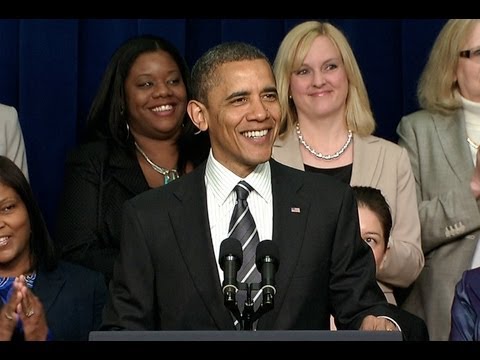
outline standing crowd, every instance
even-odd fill
[[[480,153],[480,19],[451,19],[445,24],[434,43],[418,85],[418,100],[421,110],[403,117],[397,126],[398,144],[375,135],[376,124],[363,78],[353,50],[342,31],[328,22],[308,21],[296,25],[284,36],[273,62],[258,48],[242,42],[226,42],[207,49],[190,70],[177,48],[161,36],[141,35],[125,41],[112,55],[89,111],[81,145],[68,154],[62,196],[54,231],[50,235],[30,188],[25,145],[16,108],[0,104],[0,340],[87,340],[91,330],[235,330],[243,327],[224,303],[224,275],[220,248],[238,225],[231,222],[236,202],[246,201],[246,214],[253,219],[241,244],[244,262],[236,269],[247,276],[234,280],[236,306],[258,312],[266,305],[266,288],[255,289],[243,305],[240,295],[249,278],[250,241],[273,241],[278,249],[274,307],[253,322],[253,330],[356,330],[401,331],[404,340],[480,340],[478,324],[480,283]],[[235,190],[239,184],[248,190],[248,199],[241,199]]]

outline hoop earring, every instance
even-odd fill
[[[130,139],[129,138],[130,132],[130,128],[128,122],[126,122],[127,135],[126,140]]]

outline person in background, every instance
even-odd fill
[[[480,314],[480,267],[464,271],[460,280],[456,285],[451,312],[451,328],[449,336],[449,341],[480,341],[480,322],[478,321]]]
[[[23,135],[18,117],[17,111],[14,107],[0,104],[0,155],[6,156],[12,160],[22,171],[27,179],[28,181],[29,177],[26,152]]]
[[[360,230],[362,239],[371,247],[374,256],[377,272],[385,256],[392,225],[392,220],[390,208],[380,190],[371,187],[357,186],[352,187],[357,202]],[[384,294],[387,300],[391,303],[395,302],[394,296],[392,292],[384,292]],[[331,329],[336,330],[333,317],[331,318]]]
[[[398,126],[399,144],[408,151],[415,179],[422,234],[422,245],[426,260],[426,266],[415,283],[403,306],[425,320],[433,340],[448,340],[451,324],[451,310],[455,286],[465,270],[480,266],[480,251],[478,239],[480,235],[480,166],[478,149],[480,142],[480,19],[450,19],[443,27],[433,45],[428,60],[419,80],[417,94],[421,110],[403,117]]]
[[[103,273],[108,283],[112,275],[114,261],[118,253],[121,224],[121,207],[124,201],[151,188],[160,187],[184,175],[207,158],[209,145],[206,134],[194,135],[195,128],[186,114],[186,106],[190,96],[190,72],[184,60],[174,45],[159,36],[143,35],[128,40],[118,48],[110,60],[88,115],[86,143],[71,153],[67,160],[64,187],[57,223],[57,237],[63,258]]]
[[[406,288],[414,282],[424,265],[424,258],[421,246],[419,217],[416,205],[415,183],[407,152],[396,144],[372,135],[375,128],[375,123],[369,103],[368,95],[356,60],[348,41],[339,29],[326,22],[308,21],[295,26],[284,38],[278,50],[274,63],[280,102],[284,110],[278,138],[273,147],[273,158],[284,164],[304,171],[327,174],[353,186],[370,186],[381,190],[391,207],[393,225],[385,256],[380,264],[376,275],[380,286],[385,293],[393,294],[394,287]],[[395,304],[395,298],[389,295],[389,301]]]
[[[107,294],[107,289],[102,275],[77,265],[57,260],[53,242],[48,233],[41,213],[35,201],[27,179],[18,167],[7,157],[0,155],[0,340],[34,340],[38,341],[51,340],[88,340],[89,332],[97,329],[100,324],[103,308]]]
[[[102,323],[102,330],[235,330],[235,322],[225,304],[221,286],[223,275],[219,262],[219,247],[235,228],[235,221],[230,231],[230,219],[236,219],[234,211],[237,185],[250,189],[246,201],[256,226],[250,227],[253,241],[271,241],[278,246],[278,267],[274,308],[259,318],[256,328],[260,330],[305,329],[329,329],[329,314],[335,314],[339,329],[396,330],[408,327],[402,318],[403,311],[387,302],[375,280],[375,266],[370,248],[360,237],[356,204],[351,187],[328,176],[299,171],[271,160],[272,146],[277,134],[281,115],[274,74],[268,58],[256,47],[240,42],[226,42],[211,48],[198,59],[192,70],[193,95],[187,110],[196,127],[209,134],[212,146],[206,163],[169,185],[142,193],[124,204],[120,254],[117,260]],[[185,226],[185,218],[189,219],[189,225]]]
[[[387,253],[388,244],[392,226],[392,218],[390,208],[385,198],[379,189],[365,186],[352,186],[357,203],[360,228],[362,238],[372,249],[375,261],[377,273],[379,271],[382,264]],[[384,290],[384,294],[387,300],[391,303],[395,303],[394,294]]]

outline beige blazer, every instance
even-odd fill
[[[420,222],[418,212],[414,178],[407,153],[404,149],[389,141],[374,136],[360,137],[354,134],[353,143],[354,148],[351,186],[370,186],[381,190],[391,208],[393,223],[392,231],[386,256],[383,265],[377,274],[377,279],[389,302],[395,304],[392,286],[407,287],[417,278],[424,265],[424,258],[421,246],[420,231]],[[273,148],[273,158],[280,162],[297,169],[304,170],[303,162],[298,140],[294,129],[287,137],[276,141]]]
[[[402,118],[397,128],[399,144],[407,149],[416,181],[420,217],[422,228],[422,244],[426,259],[424,268],[403,307],[423,318],[426,322],[431,340],[447,340],[450,329],[450,317],[455,285],[460,279],[463,272],[470,267],[480,232],[480,203],[476,201],[471,192],[469,184],[474,168],[471,154],[466,139],[465,121],[461,110],[450,116],[434,115],[424,111],[419,111]]]
[[[0,104],[0,154],[9,158],[20,168],[28,180],[29,176],[28,175],[27,161],[23,136],[19,121],[17,112],[15,108],[7,105]]]

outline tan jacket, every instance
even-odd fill
[[[354,134],[353,143],[354,148],[351,186],[368,186],[380,189],[391,208],[393,224],[388,250],[383,265],[377,274],[377,278],[381,287],[390,303],[395,303],[392,286],[407,287],[415,281],[424,266],[424,258],[421,246],[420,231],[420,222],[418,212],[414,177],[406,150],[391,142],[374,136],[360,137]],[[282,163],[300,170],[304,170],[299,144],[294,129],[285,139],[277,139],[273,148],[273,158]]]

